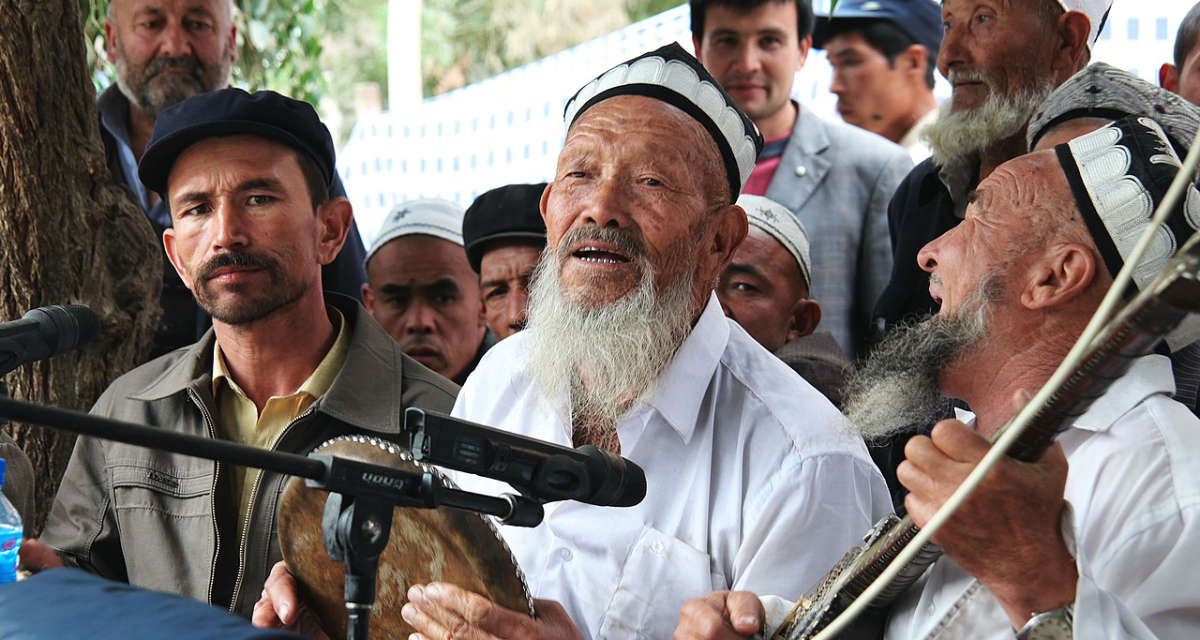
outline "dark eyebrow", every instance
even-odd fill
[[[765,279],[765,276],[759,268],[751,263],[730,263],[727,269],[730,272],[754,276],[760,278]]]
[[[445,292],[457,292],[459,288],[456,282],[449,278],[442,278],[431,283],[414,285],[406,284],[387,283],[380,287],[380,291],[386,294],[396,294],[411,293],[415,290],[424,293],[432,292],[436,293]]]
[[[261,177],[259,178],[252,178],[242,182],[237,186],[236,191],[249,191],[262,189],[276,191],[283,191],[282,183],[278,179]]]
[[[263,189],[273,191],[283,191],[282,183],[275,179],[271,178],[253,178],[245,181],[238,185],[236,191],[242,192]],[[211,198],[212,194],[208,191],[192,191],[180,195],[173,199],[176,205],[182,205],[188,203],[203,201]]]

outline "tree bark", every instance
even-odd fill
[[[16,319],[30,308],[51,304],[85,303],[102,317],[103,331],[87,348],[18,369],[6,377],[12,397],[86,410],[113,379],[137,364],[148,353],[159,311],[162,260],[161,247],[146,217],[125,187],[111,183],[99,130],[94,91],[88,74],[78,0],[1,0],[0,5],[0,320]],[[75,441],[71,435],[28,425],[9,425],[10,432],[30,457],[37,477],[37,515],[34,529],[40,532]]]

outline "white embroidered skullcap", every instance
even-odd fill
[[[464,210],[456,203],[440,199],[419,199],[401,203],[395,206],[385,219],[378,234],[364,260],[364,266],[383,245],[399,237],[418,234],[428,235],[443,239],[458,245],[463,246],[462,225]]]
[[[1042,104],[1031,120],[1027,132],[1028,149],[1032,149],[1047,131],[1060,123],[1078,118],[1095,117],[1116,120],[1129,115],[1150,117],[1164,129],[1178,154],[1185,155],[1200,126],[1200,109],[1178,95],[1144,80],[1135,75],[1102,62],[1096,62],[1075,74],[1051,93]]]
[[[786,207],[765,197],[753,195],[741,195],[736,202],[745,212],[749,224],[763,230],[774,238],[795,258],[805,283],[811,287],[811,275],[810,244],[807,231],[798,218]]]
[[[677,43],[673,43],[643,54],[610,69],[585,85],[565,104],[564,117],[568,130],[583,112],[603,100],[620,95],[640,95],[661,100],[682,110],[701,124],[716,142],[726,169],[732,202],[736,199],[754,167],[763,143],[762,137],[757,128],[697,60]]]
[[[1161,127],[1151,118],[1131,116],[1054,148],[1068,180],[1076,203],[1110,273],[1115,276],[1149,224],[1154,212],[1182,165]],[[1180,246],[1200,227],[1200,193],[1190,184],[1164,226],[1158,229],[1152,243],[1133,271],[1133,282],[1140,289],[1146,288],[1161,272]],[[1193,314],[1165,339],[1173,352],[1200,339],[1200,316]]]
[[[1058,4],[1066,11],[1073,11],[1083,13],[1090,19],[1090,30],[1087,45],[1090,51],[1092,46],[1097,40],[1102,29],[1107,21],[1113,0],[1057,0]]]

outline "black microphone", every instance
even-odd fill
[[[50,357],[84,345],[98,334],[100,325],[99,318],[91,309],[82,305],[53,305],[30,310],[18,320],[0,323],[0,375],[10,372],[23,364]]]
[[[527,496],[544,502],[554,500],[575,500],[595,505],[624,507],[639,504],[645,496],[646,484],[644,471],[632,461],[590,445],[574,449],[532,438],[525,437],[431,411],[409,407],[406,411],[405,428],[409,435],[413,456],[418,460],[506,482]]]

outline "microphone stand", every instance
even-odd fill
[[[300,455],[263,449],[217,439],[194,436],[96,416],[82,412],[0,397],[0,417],[143,447],[276,472],[304,478],[307,486],[329,492],[321,522],[325,548],[332,559],[345,563],[345,592],[348,640],[367,640],[369,613],[374,602],[378,560],[388,541],[394,507],[433,508],[443,506],[499,517],[506,524],[532,527],[540,523],[544,515],[542,503],[524,496],[510,495],[495,497],[448,488],[431,472],[413,472],[322,454]]]

